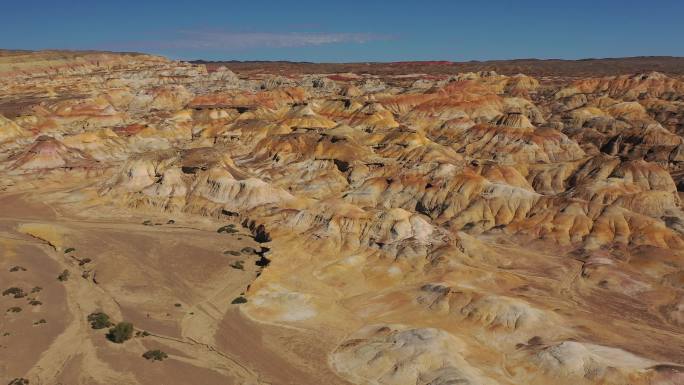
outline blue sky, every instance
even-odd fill
[[[340,62],[349,61],[452,60],[456,61],[523,58],[574,58],[661,55],[684,56],[684,0],[592,0],[549,1],[527,0],[433,1],[367,0],[209,1],[198,0],[132,1],[127,0],[109,1],[57,1],[1,0],[0,47],[15,49],[96,49],[149,52],[179,59],[292,60]]]

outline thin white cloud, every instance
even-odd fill
[[[364,44],[371,41],[388,40],[389,36],[366,33],[331,33],[287,32],[283,33],[265,32],[237,32],[215,31],[182,31],[176,36],[172,36],[167,39],[163,39],[133,42],[133,45],[142,48],[184,50],[223,51],[254,48],[291,48],[346,43]]]

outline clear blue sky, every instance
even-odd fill
[[[180,59],[292,60],[325,61],[476,60],[522,58],[574,58],[655,55],[684,56],[684,0],[579,0],[557,1],[526,0],[512,1],[497,0],[463,1],[430,0],[412,1],[395,0],[375,1],[339,0],[235,1],[171,0],[159,1],[1,0],[0,48],[21,49],[44,49],[49,48],[122,50],[154,53]]]

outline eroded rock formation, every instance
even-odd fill
[[[263,247],[255,279],[242,289],[246,303],[239,305],[241,313],[264,325],[309,330],[325,343],[331,370],[354,384],[682,384],[684,380],[684,219],[679,192],[684,185],[682,128],[684,79],[657,73],[576,79],[536,79],[525,75],[505,76],[490,71],[453,76],[287,75],[252,74],[240,77],[224,67],[208,72],[205,67],[143,55],[35,53],[0,65],[0,155],[1,191],[29,193],[77,218],[121,218],[122,213],[164,215],[214,223],[236,219]],[[216,333],[226,308],[219,308],[208,323]]]

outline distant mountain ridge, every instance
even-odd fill
[[[322,63],[279,61],[217,61],[195,60],[190,62],[197,64],[206,64],[209,70],[221,66],[225,66],[236,72],[297,73],[318,73],[361,72],[379,75],[388,75],[414,73],[422,73],[436,75],[448,75],[462,72],[493,71],[507,75],[522,73],[534,76],[557,76],[568,77],[603,76],[640,73],[656,71],[672,75],[684,75],[684,57],[662,56],[639,56],[622,58],[593,58],[573,60],[555,59],[522,59],[460,62],[442,61],[416,61],[349,63]]]
[[[439,60],[420,61],[372,62],[322,63],[306,61],[250,61],[228,60],[217,61],[203,60],[181,60],[196,64],[205,64],[209,72],[223,65],[234,72],[243,73],[302,74],[351,72],[387,76],[417,73],[433,75],[449,75],[465,72],[492,71],[506,75],[522,73],[532,76],[571,77],[604,76],[643,73],[655,71],[677,76],[684,75],[684,57],[666,56],[637,56],[618,58],[591,58],[571,60],[561,59],[540,59],[530,58],[505,60],[469,61],[460,62]],[[97,50],[63,50],[53,49],[36,51],[13,49],[0,49],[0,58],[12,62],[21,62],[24,56],[36,60],[36,53],[51,59],[70,59],[90,55],[117,55],[134,56],[141,55],[160,56],[151,54],[132,52],[113,52]]]

